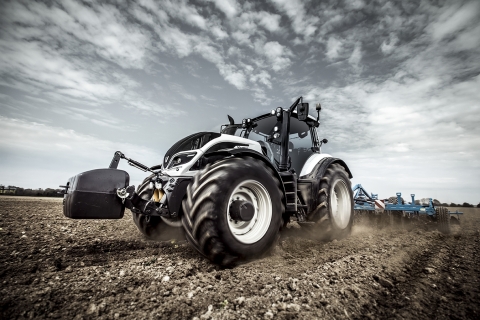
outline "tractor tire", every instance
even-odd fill
[[[324,176],[320,179],[319,192],[317,196],[318,205],[308,217],[310,221],[317,222],[315,227],[320,234],[320,238],[327,240],[341,239],[347,237],[351,232],[354,215],[354,207],[353,194],[349,177],[344,167],[335,163],[328,167]]]
[[[180,219],[176,220],[173,220],[157,216],[150,216],[142,214],[138,209],[132,209],[132,217],[135,224],[139,230],[147,239],[160,241],[171,240],[183,240],[184,238],[183,231]],[[155,175],[151,175],[144,180],[137,188],[137,193],[143,200],[150,200],[153,195],[153,190],[150,186],[150,180]]]
[[[435,209],[438,226],[439,231],[445,234],[450,234],[451,232],[451,227],[450,214],[448,213],[448,209],[444,207],[436,207]]]
[[[182,222],[187,240],[198,251],[214,263],[223,267],[230,267],[242,262],[260,257],[269,251],[276,242],[283,223],[282,217],[285,210],[281,188],[281,183],[275,176],[274,172],[261,161],[248,157],[235,157],[221,160],[207,167],[196,175],[187,188],[187,194],[182,203],[184,213],[182,218]],[[238,212],[249,206],[249,218],[239,218]],[[235,203],[240,205],[235,209]]]

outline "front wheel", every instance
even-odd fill
[[[164,241],[167,240],[183,240],[184,238],[180,219],[170,219],[158,216],[150,216],[143,214],[137,209],[132,209],[132,218],[135,224],[144,237],[150,240]],[[151,175],[142,182],[137,189],[137,193],[143,200],[151,200],[154,192],[153,185],[150,181],[155,175]]]
[[[221,266],[230,266],[242,261],[258,258],[268,251],[275,243],[282,224],[282,216],[284,212],[283,197],[280,182],[275,176],[273,171],[262,162],[250,157],[241,158],[227,158],[212,165],[197,174],[187,188],[186,198],[183,202],[183,213],[182,222],[187,240],[201,253],[213,262]]]
[[[341,239],[349,235],[351,232],[353,221],[353,193],[351,187],[351,183],[347,173],[344,167],[335,163],[329,166],[325,174],[321,179],[319,185],[319,192],[317,197],[318,205],[316,209],[308,216],[310,220],[316,222],[323,237],[330,240],[337,239]]]

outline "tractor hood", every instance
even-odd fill
[[[171,147],[166,153],[163,162],[163,168],[166,168],[167,165],[172,156],[179,152],[200,149],[209,142],[221,136],[221,133],[209,132],[199,132],[188,136],[180,140]]]
[[[163,161],[163,172],[170,176],[193,176],[198,169],[192,168],[201,157],[224,150],[245,148],[262,154],[262,149],[259,142],[240,137],[230,135],[211,132],[201,132],[189,136],[181,140],[169,149]]]

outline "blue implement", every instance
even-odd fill
[[[376,194],[370,194],[363,188],[361,184],[358,184],[353,187],[354,197],[354,210],[366,210],[375,211],[375,200],[378,200],[378,195]]]
[[[386,202],[385,205],[385,210],[394,211],[404,211],[408,213],[427,214],[425,215],[433,216],[436,214],[435,207],[433,203],[432,198],[429,198],[429,205],[415,205],[415,194],[411,194],[412,203],[406,204],[402,204],[401,193],[396,193],[397,199],[397,204],[390,203]],[[456,214],[457,216],[464,213],[458,211],[452,212],[448,211],[449,214]]]

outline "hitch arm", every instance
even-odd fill
[[[128,161],[128,164],[141,170],[145,172],[148,171],[155,173],[152,169],[132,159],[126,157],[122,152],[118,151],[116,151],[112,160],[110,164],[109,168],[113,169],[117,169],[120,159],[124,159]]]

